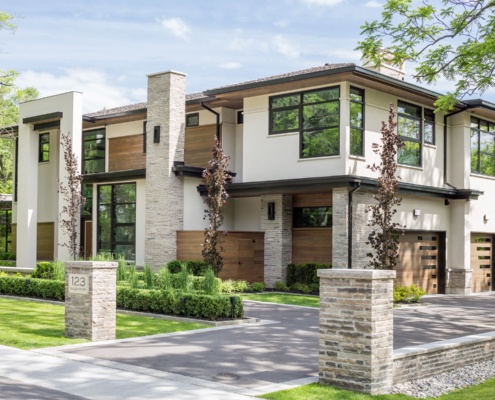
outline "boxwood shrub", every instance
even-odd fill
[[[310,286],[316,287],[316,285],[319,285],[319,279],[317,276],[317,269],[327,269],[332,268],[331,264],[305,263],[307,264],[289,264],[287,270],[287,286],[291,287],[295,284],[304,284]]]
[[[65,282],[51,280],[32,278],[28,278],[16,276],[2,276],[0,278],[0,293],[10,295],[41,298],[46,299],[61,300],[65,300]]]
[[[187,294],[176,291],[168,291],[136,289],[124,287],[117,287],[117,307],[138,311],[160,313],[212,320],[236,318],[243,318],[243,306],[241,298],[237,296],[205,295],[206,294]]]
[[[168,263],[167,266],[172,274],[180,273],[181,269],[181,263],[185,263],[190,273],[196,276],[202,276],[206,270],[210,268],[209,264],[203,261],[185,261],[175,260]]]

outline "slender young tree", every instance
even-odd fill
[[[373,251],[367,254],[371,259],[369,264],[372,269],[394,269],[397,263],[398,257],[399,236],[404,228],[399,224],[391,221],[401,203],[401,198],[397,196],[399,177],[396,176],[397,164],[396,157],[398,151],[404,144],[396,132],[396,126],[394,108],[391,103],[389,113],[388,126],[383,120],[381,130],[381,144],[373,143],[372,147],[374,153],[380,156],[380,163],[367,166],[371,171],[379,173],[378,182],[378,193],[372,196],[377,202],[368,206],[367,212],[371,212],[371,218],[367,225],[375,229],[369,234],[367,244],[371,245]]]
[[[68,235],[68,242],[61,243],[62,246],[67,247],[72,258],[74,261],[79,255],[79,232],[80,212],[85,200],[82,194],[81,186],[82,182],[82,176],[80,172],[79,165],[77,157],[72,150],[72,141],[69,135],[61,133],[61,144],[64,154],[65,167],[67,182],[58,180],[58,193],[61,193],[65,203],[59,216],[59,223],[62,229]]]
[[[228,170],[228,162],[230,158],[224,154],[219,141],[215,135],[215,143],[212,152],[213,158],[209,161],[208,168],[203,171],[203,184],[207,187],[208,195],[204,197],[204,201],[208,208],[206,211],[209,222],[209,226],[205,229],[202,253],[205,262],[211,265],[216,277],[223,267],[223,258],[221,254],[223,250],[222,244],[227,233],[226,231],[219,231],[224,219],[223,210],[226,204],[228,197],[226,189],[227,184],[232,180]]]

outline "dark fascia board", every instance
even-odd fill
[[[185,176],[198,178],[202,178],[203,173],[206,169],[203,167],[187,166],[183,162],[175,161],[172,170],[176,176]],[[234,172],[228,171],[228,173],[231,177],[235,177],[237,174]]]
[[[143,113],[143,112],[147,112],[147,108],[139,108],[141,109],[132,110],[118,113],[108,114],[97,116],[91,116],[83,115],[83,121],[90,122],[95,122],[103,120],[112,118],[116,118],[130,116]]]
[[[472,108],[481,108],[486,109],[490,111],[495,111],[495,104],[481,99],[474,99],[472,100],[466,100],[462,101],[471,109]]]
[[[54,112],[52,113],[46,114],[30,117],[24,118],[23,121],[24,124],[31,124],[47,122],[60,119],[64,117],[62,112]]]
[[[44,130],[47,129],[60,128],[60,120],[55,120],[57,121],[52,121],[38,124],[34,124],[33,129],[36,131]]]
[[[324,76],[340,74],[349,72],[358,74],[368,78],[401,87],[410,91],[414,91],[432,98],[438,98],[441,94],[424,88],[420,86],[397,79],[388,76],[366,68],[357,66],[345,66],[340,68],[322,70],[318,71],[310,72],[299,75],[277,78],[270,80],[249,83],[230,86],[225,88],[211,89],[204,92],[207,95],[212,96],[245,90],[274,85]],[[461,108],[463,103],[458,103]]]
[[[146,169],[138,169],[136,170],[130,170],[111,172],[102,173],[88,174],[83,175],[83,183],[97,183],[118,181],[136,179],[142,179],[146,177]]]
[[[376,192],[378,188],[378,181],[374,179],[356,176],[345,175],[341,176],[295,179],[274,181],[233,183],[228,186],[227,191],[231,197],[252,197],[269,194],[292,194],[315,193],[327,191],[336,188],[360,186],[362,188],[371,191]],[[398,195],[404,194],[454,200],[474,200],[484,193],[476,190],[464,189],[441,188],[407,183],[399,183],[399,190]],[[207,194],[205,185],[201,185],[197,188],[202,196]]]

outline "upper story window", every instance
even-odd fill
[[[105,172],[105,146],[106,148],[105,128],[83,132],[83,174],[87,174]]]
[[[195,113],[191,114],[187,114],[186,117],[186,127],[199,126],[199,113]]]
[[[335,155],[339,155],[340,95],[340,87],[333,87],[292,94],[270,97],[270,134],[276,134],[294,132],[300,132],[300,158],[308,158]]]
[[[39,135],[39,160],[38,160],[40,163],[49,161],[50,139],[50,134],[48,133],[43,133]]]
[[[399,135],[405,144],[398,152],[398,163],[418,167],[422,165],[422,143],[435,144],[435,115],[433,110],[420,107],[416,105],[401,101],[398,101],[398,123],[397,127]]]
[[[297,207],[293,208],[293,228],[325,228],[332,227],[332,210],[333,210],[331,206],[324,207]]]
[[[350,90],[350,154],[357,156],[364,156],[364,91],[365,90],[351,87]]]
[[[495,176],[495,124],[478,118],[472,117],[471,120],[471,171],[477,173],[491,176]]]

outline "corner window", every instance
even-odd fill
[[[49,161],[50,139],[50,134],[48,133],[43,133],[39,135],[39,161],[40,163]]]
[[[101,129],[93,130],[83,132],[83,174],[90,174],[94,173],[105,172],[105,149],[106,145],[105,134],[105,128]]]
[[[199,126],[199,113],[195,113],[191,114],[187,114],[186,117],[186,127]]]
[[[300,157],[305,158],[338,155],[340,137],[339,133],[340,117],[340,87],[334,87],[274,97],[270,97],[270,134],[276,134],[294,132],[300,132]]]
[[[478,118],[472,117],[471,120],[471,170],[472,172],[490,176],[495,176],[495,124]]]
[[[398,163],[401,164],[413,166],[421,166],[422,142],[422,131],[421,126],[422,122],[421,115],[421,107],[404,102],[400,101],[398,103],[398,126],[397,124],[398,134],[404,143],[403,147],[398,150]]]
[[[327,228],[332,227],[332,207],[297,207],[293,209],[293,228]]]
[[[357,156],[364,156],[364,90],[351,87],[350,90],[350,154]]]
[[[238,112],[237,110],[237,124],[243,124],[244,122],[244,117],[243,110],[239,110]]]
[[[435,115],[433,110],[427,109],[425,107],[424,112],[424,141],[425,143],[434,145],[435,143]]]

